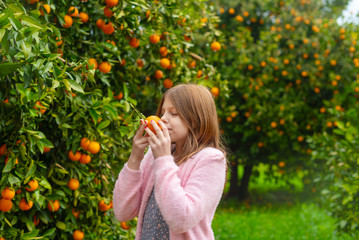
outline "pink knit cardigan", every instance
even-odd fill
[[[192,239],[199,240],[209,240],[214,239],[214,235],[211,225],[215,211],[221,198],[225,181],[226,169],[226,163],[224,155],[220,150],[213,148],[205,148],[193,156],[184,163],[177,167],[172,156],[165,156],[154,159],[151,149],[148,150],[141,164],[140,170],[131,170],[126,163],[119,175],[115,185],[113,196],[113,207],[116,218],[120,221],[128,221],[138,216],[136,239],[141,239],[142,224],[145,209],[153,186],[155,186],[155,197],[159,208],[165,220],[169,227],[171,240],[188,240]]]

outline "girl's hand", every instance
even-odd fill
[[[155,130],[156,134],[151,131],[150,129],[146,128],[145,130],[148,135],[148,141],[155,159],[159,157],[167,156],[171,155],[171,139],[169,135],[168,129],[162,121],[161,120],[157,123],[161,126],[162,130],[160,128],[157,124],[153,121],[150,122]]]
[[[147,125],[147,121],[146,121],[142,119],[140,121],[140,125],[134,137],[133,138],[132,149],[131,154],[128,161],[128,165],[131,169],[136,170],[138,170],[141,162],[144,157],[144,152],[148,145],[149,145],[148,138],[143,136],[145,128]]]

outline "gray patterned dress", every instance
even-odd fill
[[[146,209],[144,215],[142,230],[141,240],[169,240],[169,229],[167,224],[163,218],[163,217],[159,209],[156,201],[155,198],[154,190],[152,190],[149,200],[147,204]]]

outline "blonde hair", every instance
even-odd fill
[[[181,84],[167,90],[163,95],[157,110],[157,116],[160,116],[165,97],[170,100],[177,111],[178,115],[189,129],[187,139],[180,153],[175,160],[176,164],[180,165],[193,155],[206,147],[211,147],[219,149],[225,154],[226,153],[224,145],[220,135],[219,124],[215,103],[212,95],[207,87],[193,84]]]

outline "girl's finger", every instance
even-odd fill
[[[159,122],[158,122],[162,130],[163,134],[165,138],[169,138],[169,134],[168,129],[164,123],[162,123],[164,122],[160,120]]]
[[[150,124],[152,125],[156,133],[158,138],[159,138],[163,137],[163,133],[161,129],[155,121],[151,120]]]

